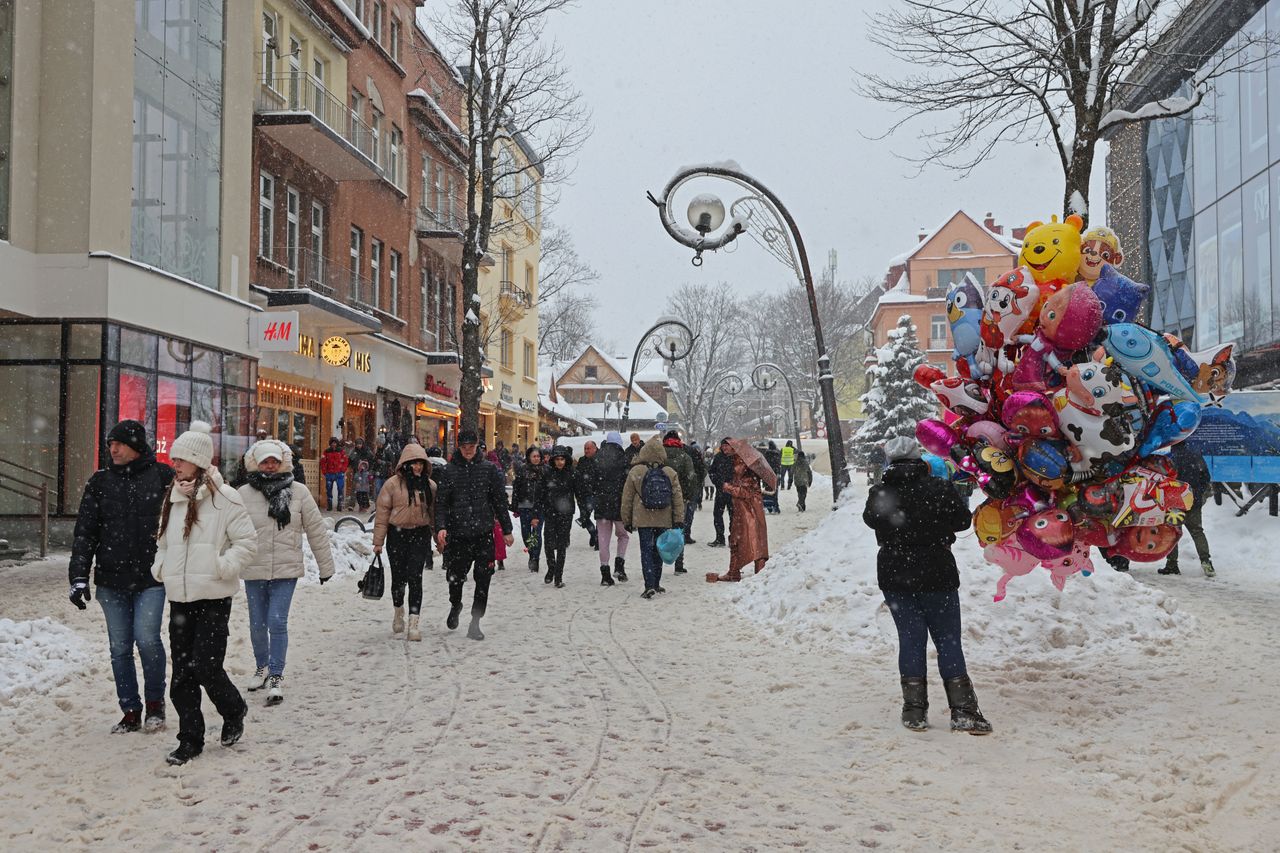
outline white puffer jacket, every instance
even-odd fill
[[[301,578],[304,574],[302,537],[305,533],[318,566],[320,577],[329,579],[335,572],[329,531],[314,499],[307,487],[295,482],[291,487],[289,506],[291,521],[282,529],[268,513],[269,506],[266,496],[249,483],[237,489],[257,531],[257,551],[252,561],[241,573],[242,580],[271,580]],[[292,467],[292,452],[281,442],[276,442],[282,449],[284,457],[280,470],[287,473]],[[246,471],[252,473],[259,469],[251,447],[244,459]]]
[[[175,482],[170,494],[171,506],[167,527],[160,535],[156,557],[152,567],[152,575],[165,585],[166,596],[170,601],[187,602],[233,597],[238,592],[240,572],[248,565],[256,550],[256,531],[238,492],[225,484],[216,468],[212,467],[207,472],[207,482],[196,492],[197,516],[188,538],[184,539],[183,532],[189,499],[179,491]]]

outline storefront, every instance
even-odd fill
[[[291,446],[302,465],[306,481],[314,493],[320,494],[319,458],[325,447],[330,428],[332,395],[317,385],[304,385],[291,380],[291,376],[263,367],[258,380],[258,407],[256,419],[256,429]]]
[[[84,483],[106,460],[105,434],[116,421],[127,418],[142,421],[160,460],[168,462],[171,442],[196,419],[213,425],[215,466],[238,461],[253,439],[258,365],[253,358],[119,323],[59,321],[0,320],[0,388],[5,389],[5,403],[0,408],[0,459],[48,475],[51,515],[73,515],[77,510]],[[29,515],[35,512],[31,500],[0,489],[0,515]]]

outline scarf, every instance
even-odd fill
[[[420,476],[414,476],[410,467],[406,465],[400,472],[408,493],[408,501],[411,506],[416,502],[421,502],[424,507],[430,508],[430,480],[429,476],[430,466],[429,461],[424,467],[424,473]]]
[[[268,516],[276,521],[279,529],[286,527],[291,522],[291,514],[289,506],[292,486],[294,478],[291,472],[279,472],[275,474],[266,474],[260,471],[250,472],[247,479],[250,485],[262,493],[267,500],[268,506]]]

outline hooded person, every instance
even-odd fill
[[[169,764],[181,766],[202,753],[206,725],[200,708],[202,687],[223,719],[221,742],[225,748],[236,744],[242,736],[247,705],[224,669],[231,603],[240,587],[240,574],[250,564],[257,551],[257,532],[239,493],[227,486],[213,463],[213,446],[210,424],[198,421],[174,440],[169,450],[176,476],[161,509],[152,577],[164,584],[170,612],[169,635],[173,677],[169,694],[179,717],[178,747],[166,758]]]
[[[682,492],[687,497],[684,503],[685,512],[681,524],[686,544],[692,544],[691,533],[691,525],[696,506],[696,500],[701,488],[696,468],[677,431],[669,430],[663,437],[662,443],[666,453],[667,464],[676,471],[680,481]],[[684,563],[683,551],[674,564],[674,573],[678,575],[687,573]]]
[[[741,581],[741,569],[754,564],[755,574],[762,572],[770,556],[769,552],[763,488],[768,487],[761,478],[768,471],[758,472],[749,465],[743,455],[755,452],[743,440],[735,439],[729,441],[727,452],[733,466],[732,477],[722,485],[723,492],[734,502],[730,518],[729,553],[729,570],[723,575],[708,574],[707,581]]]
[[[572,455],[570,449],[564,446],[556,446],[552,449],[546,472],[540,484],[540,492],[537,502],[542,515],[543,541],[547,556],[548,569],[543,582],[550,584],[554,582],[555,588],[564,588],[563,573],[576,507],[577,487],[574,476]]]
[[[90,585],[91,574],[107,625],[112,670],[122,719],[112,729],[112,733],[161,730],[165,724],[166,655],[160,635],[165,601],[164,587],[150,574],[156,551],[155,533],[164,499],[174,477],[172,469],[157,460],[148,442],[144,426],[136,420],[123,420],[112,427],[107,436],[110,464],[91,475],[78,508],[69,570],[70,602],[83,611],[92,597]],[[140,696],[134,657],[135,644],[143,668],[144,696]]]
[[[294,480],[292,450],[280,440],[264,439],[250,446],[243,459],[247,482],[237,490],[257,533],[255,558],[241,571],[248,606],[251,643],[255,660],[255,672],[247,688],[251,693],[265,689],[269,707],[283,701],[283,677],[288,646],[288,618],[297,582],[305,573],[303,543],[304,534],[315,557],[322,585],[335,573],[328,529],[309,489]]]
[[[870,489],[863,515],[864,523],[875,531],[879,552],[877,560],[878,583],[896,625],[899,638],[899,668],[903,696],[902,725],[917,732],[928,728],[926,644],[930,635],[937,651],[938,666],[951,710],[951,729],[985,735],[993,730],[979,710],[963,655],[958,571],[951,549],[956,533],[967,529],[972,521],[968,507],[949,481],[933,476],[914,437],[894,437],[884,445],[888,464],[879,484]]]
[[[657,547],[658,537],[666,530],[683,527],[685,503],[677,473],[667,462],[667,454],[659,437],[655,435],[643,445],[627,475],[621,502],[622,519],[627,531],[638,531],[641,561],[645,584],[642,598],[652,599],[655,594],[665,592],[660,583],[663,563]]]
[[[630,536],[622,521],[621,503],[629,466],[622,445],[622,438],[619,432],[610,430],[595,457],[596,469],[596,500],[594,509],[600,558],[601,586],[613,586],[614,580],[626,582],[625,558]],[[610,549],[616,536],[616,555],[613,562],[614,576],[610,577]]]
[[[521,535],[529,555],[529,571],[535,573],[539,571],[539,561],[543,544],[541,493],[541,485],[547,469],[542,449],[532,444],[526,451],[524,463],[517,468],[510,498],[510,508],[520,519]]]
[[[802,513],[806,511],[807,492],[812,485],[813,477],[811,465],[807,454],[802,450],[798,450],[795,455],[791,471],[792,480],[797,496],[797,510]]]
[[[394,608],[392,630],[394,635],[404,631],[406,640],[421,641],[420,616],[423,598],[423,569],[432,567],[432,530],[435,518],[437,484],[431,479],[427,454],[420,444],[409,443],[404,446],[396,466],[396,473],[385,482],[377,500],[373,540],[374,554],[380,554],[385,542],[390,566],[392,603]],[[406,625],[404,609],[406,587],[408,591],[408,620]]]

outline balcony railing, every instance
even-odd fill
[[[266,113],[293,112],[308,112],[375,164],[380,163],[372,128],[348,109],[344,101],[328,90],[319,79],[305,72],[296,71],[270,75],[262,78],[254,110]]]
[[[267,287],[282,289],[306,288],[366,312],[376,309],[377,294],[372,280],[308,248],[280,246],[259,254],[257,283]]]
[[[945,298],[948,287],[944,286],[933,286],[926,289],[926,297],[930,299],[940,299]]]
[[[529,292],[516,286],[511,281],[501,281],[499,294],[501,299],[508,300],[519,307],[526,309],[532,307],[532,298]]]
[[[419,205],[416,211],[416,231],[421,232],[451,232],[461,235],[466,226],[466,222],[455,215],[451,216],[447,212],[433,210]]]

